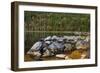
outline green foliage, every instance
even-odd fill
[[[51,12],[53,13],[49,12],[39,12],[25,11],[25,30],[28,31],[78,31],[89,32],[90,28],[89,29],[90,23],[90,15],[88,14],[81,14],[67,13],[55,13]]]

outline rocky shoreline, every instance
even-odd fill
[[[54,56],[58,58],[63,57],[64,56],[64,60],[65,58],[66,60],[68,56],[65,56],[63,55],[65,55],[69,52],[67,51],[71,51],[71,53],[70,55],[72,55],[68,58],[72,58],[73,60],[74,57],[72,56],[76,56],[75,57],[76,60],[78,55],[79,60],[81,58],[81,54],[83,56],[86,56],[80,53],[79,49],[80,50],[86,50],[90,49],[90,37],[88,36],[57,36],[53,35],[55,36],[49,36],[45,38],[41,38],[40,40],[33,44],[33,45],[27,53],[27,55],[31,55],[32,56],[33,54],[33,59],[37,59],[36,60],[40,58],[46,57],[50,57]]]

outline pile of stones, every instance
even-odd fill
[[[55,55],[60,54],[62,54],[66,52],[67,51],[75,49],[87,49],[91,46],[89,45],[90,41],[90,37],[89,36],[85,36],[84,38],[80,36],[59,36],[53,35],[55,36],[49,36],[45,38],[40,39],[40,40],[33,44],[33,46],[29,49],[30,50],[26,53],[29,54],[39,57],[46,57]]]

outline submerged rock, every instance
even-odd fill
[[[76,50],[77,51],[74,51],[70,54],[72,55],[69,55],[70,58],[75,59],[80,59],[81,57],[81,53],[80,52]]]
[[[64,54],[57,54],[56,57],[59,58],[65,58],[66,55]]]

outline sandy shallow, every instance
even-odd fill
[[[28,62],[28,61],[48,61],[48,60],[65,60],[65,58],[56,57],[56,55],[55,56],[43,57],[42,58],[39,58],[37,59],[35,56],[26,54],[24,57],[24,60],[25,62]],[[79,55],[81,55],[81,57],[78,58],[76,57],[76,54],[74,55],[72,53],[74,52],[75,53],[76,50],[75,51],[69,51],[65,53],[63,55],[66,55],[66,57],[68,57],[66,60],[68,60],[68,59],[87,59],[87,58],[90,58],[90,55],[89,55],[89,50],[77,50],[79,52]],[[73,55],[74,58],[71,58],[72,56],[71,55]],[[70,56],[71,56],[71,57]]]

